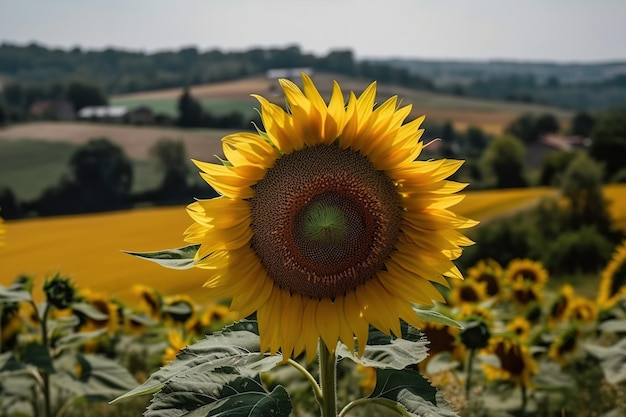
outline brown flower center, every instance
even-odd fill
[[[250,200],[253,234],[251,245],[272,279],[282,288],[312,298],[334,298],[366,282],[384,267],[384,263],[393,249],[399,230],[401,215],[399,196],[392,181],[382,172],[375,169],[367,158],[356,152],[334,146],[321,145],[302,149],[281,157],[254,188],[255,196]]]

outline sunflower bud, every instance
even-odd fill
[[[484,321],[480,320],[472,321],[466,323],[463,330],[461,331],[460,336],[462,343],[469,349],[478,349],[485,348],[488,344],[490,336],[490,332],[488,327]]]
[[[64,309],[69,307],[75,300],[76,294],[76,290],[68,278],[64,278],[57,274],[51,279],[45,281],[43,288],[47,302],[58,309]]]

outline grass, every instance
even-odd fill
[[[254,99],[244,100],[234,100],[214,98],[203,98],[198,100],[205,111],[217,116],[222,116],[233,112],[237,112],[243,115],[244,119],[252,119],[256,114],[254,108],[259,106]],[[178,114],[177,103],[178,105],[178,98],[113,98],[110,105],[122,106],[126,106],[130,108],[134,108],[142,106],[148,106],[155,114],[164,114],[175,118]]]
[[[6,141],[0,140],[0,186],[9,186],[20,200],[31,200],[37,198],[45,188],[58,184],[62,176],[69,173],[68,163],[77,146],[72,144],[60,142],[50,142],[27,139]]]
[[[25,139],[21,140],[0,141],[0,187],[9,187],[20,201],[31,201],[39,197],[45,189],[59,184],[62,177],[70,175],[69,161],[73,153],[78,149],[78,145],[62,142],[53,142],[41,140]],[[136,193],[156,188],[161,183],[162,173],[155,161],[132,159],[134,177],[131,192]]]

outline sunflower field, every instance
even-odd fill
[[[351,91],[346,98],[336,81],[327,104],[308,75],[302,74],[302,89],[289,80],[280,80],[288,109],[257,95],[264,131],[233,133],[222,139],[225,158],[217,163],[195,162],[202,177],[219,195],[189,203],[186,216],[182,208],[157,208],[70,218],[25,220],[12,229],[0,221],[0,250],[11,254],[14,279],[0,287],[0,416],[201,416],[346,417],[350,416],[469,417],[543,416],[618,417],[626,413],[626,239],[616,246],[601,271],[583,271],[574,277],[554,276],[542,261],[520,256],[503,263],[494,260],[501,247],[469,267],[459,268],[462,253],[474,244],[468,229],[538,206],[530,219],[541,227],[538,240],[554,231],[559,217],[566,217],[558,227],[581,223],[595,209],[614,238],[623,235],[624,215],[620,204],[610,209],[586,203],[601,201],[603,191],[619,200],[624,188],[593,189],[595,200],[550,189],[498,191],[489,201],[481,191],[464,200],[464,184],[451,179],[463,161],[420,159],[423,116],[405,123],[412,105],[402,107],[395,95],[377,106],[375,81],[358,96]],[[579,264],[589,244],[586,231],[571,241],[564,262]],[[12,249],[11,232],[19,227],[25,240]],[[47,263],[42,283],[33,274],[41,261]],[[60,257],[44,258],[52,246]],[[505,232],[498,244],[513,242]],[[559,255],[559,244],[549,246]]]

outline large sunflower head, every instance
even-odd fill
[[[355,335],[361,353],[364,348],[370,323],[384,332],[400,335],[399,318],[415,324],[416,318],[411,304],[445,300],[431,282],[447,285],[445,277],[462,278],[452,261],[461,255],[461,247],[473,243],[458,231],[477,223],[454,214],[449,208],[463,198],[454,194],[466,185],[446,180],[463,162],[446,160],[418,161],[422,147],[420,125],[424,117],[405,123],[412,106],[399,107],[397,97],[391,97],[375,109],[376,84],[372,83],[359,97],[351,92],[346,103],[339,85],[335,81],[327,104],[309,77],[302,75],[303,90],[288,80],[280,80],[287,104],[287,110],[257,95],[264,131],[232,134],[223,138],[224,163],[216,164],[194,161],[201,170],[201,176],[221,195],[215,199],[195,201],[187,209],[195,222],[186,231],[185,240],[199,245],[196,266],[207,269],[207,287],[218,297],[232,298],[231,308],[242,317],[257,312],[262,349],[275,353],[280,349],[286,358],[306,352],[308,360],[313,359],[319,337],[333,351],[339,339],[353,349]]]
[[[597,301],[598,305],[604,309],[608,309],[615,305],[620,299],[626,297],[626,240],[624,240],[615,250],[610,261],[602,272]]]

